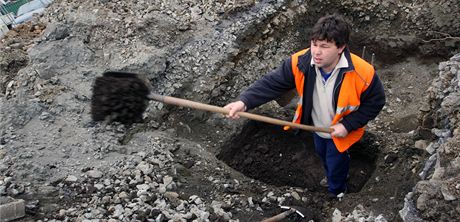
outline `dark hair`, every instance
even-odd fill
[[[349,40],[350,30],[351,29],[349,23],[345,21],[343,17],[337,14],[329,15],[320,18],[314,26],[310,38],[311,41],[322,40],[331,41],[335,41],[336,46],[339,47],[348,44]]]

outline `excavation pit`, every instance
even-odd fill
[[[325,176],[322,164],[314,149],[312,134],[304,131],[299,132],[291,131],[284,131],[281,127],[253,121],[249,121],[243,128],[241,132],[225,143],[217,157],[231,167],[251,178],[259,180],[265,183],[277,186],[287,186],[307,188],[310,190],[315,190],[320,189],[319,181]],[[358,192],[369,179],[376,167],[375,162],[378,156],[378,147],[374,144],[375,136],[371,134],[366,134],[362,140],[350,148],[349,152],[351,157],[351,161],[348,184],[349,192]]]

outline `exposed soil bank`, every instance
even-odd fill
[[[325,175],[322,164],[315,152],[313,142],[310,134],[303,132],[284,131],[278,126],[274,126],[253,122],[249,122],[235,138],[230,139],[227,144],[222,147],[220,152],[217,157],[228,164],[228,165],[250,177],[275,186],[287,186],[307,188],[309,190],[315,190],[319,189],[319,182]],[[375,161],[377,158],[379,148],[374,146],[374,142],[370,140],[369,135],[361,142],[355,145],[349,150],[352,157],[349,182],[349,193],[358,192],[367,181],[375,168]]]

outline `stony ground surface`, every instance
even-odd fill
[[[307,219],[318,221],[452,221],[459,217],[460,180],[459,175],[459,66],[460,23],[455,15],[460,13],[456,0],[431,2],[421,1],[386,1],[380,2],[361,0],[337,1],[219,1],[153,0],[123,1],[114,0],[84,1],[57,1],[50,6],[45,15],[8,33],[0,42],[0,195],[26,200],[27,215],[22,221],[258,221],[281,212],[279,205],[296,205],[306,209]],[[144,116],[144,122],[129,126],[91,121],[90,101],[94,79],[106,70],[123,70],[139,73],[149,80],[154,92],[222,106],[238,97],[239,92],[262,75],[276,67],[290,54],[307,46],[309,28],[326,11],[343,13],[354,25],[351,50],[361,55],[366,45],[365,58],[369,61],[374,60],[388,97],[387,105],[377,119],[369,124],[369,131],[364,140],[353,149],[353,160],[350,178],[351,192],[339,201],[326,201],[326,191],[317,185],[323,174],[306,135],[280,131],[277,127],[246,121],[231,121],[217,115],[151,102]],[[272,102],[252,111],[288,120],[293,112]],[[293,216],[289,221],[300,221]]]

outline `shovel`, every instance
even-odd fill
[[[269,218],[262,220],[262,222],[277,222],[281,221],[285,219],[292,214],[295,213],[303,219],[306,219],[307,221],[312,219],[312,215],[311,211],[305,208],[298,206],[280,206],[281,209],[286,209],[286,211],[280,213]]]
[[[148,104],[148,100],[153,100],[167,104],[185,107],[227,115],[230,111],[224,108],[183,99],[152,93],[144,81],[139,78],[138,74],[123,72],[115,72],[112,71],[104,73],[102,77],[97,77],[93,89],[93,93],[91,107],[92,119],[96,121],[104,120],[108,117],[113,120],[116,120],[124,123],[137,122],[142,119],[142,114],[145,110]],[[253,120],[267,123],[310,131],[323,132],[328,133],[333,132],[331,128],[318,127],[295,123],[250,113],[246,112],[238,112],[239,116]]]

